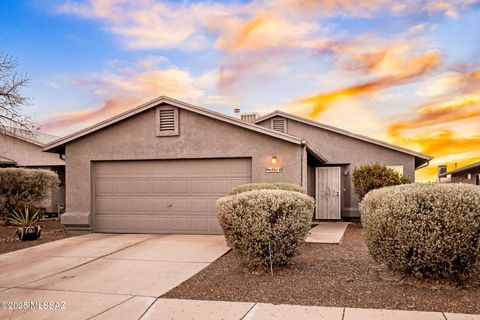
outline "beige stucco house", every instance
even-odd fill
[[[429,156],[278,111],[257,119],[249,117],[248,122],[166,97],[161,97],[121,114],[46,145],[43,151],[66,155],[66,197],[67,211],[62,217],[62,222],[73,231],[160,233],[221,233],[215,215],[215,201],[235,186],[251,182],[288,182],[303,186],[317,201],[316,219],[336,219],[358,217],[358,201],[351,184],[351,172],[357,165],[378,161],[394,167],[413,179],[415,169],[428,164]]]
[[[52,170],[58,174],[61,183],[59,187],[51,191],[48,197],[42,204],[47,212],[58,212],[59,207],[65,207],[65,162],[59,154],[46,153],[42,151],[45,144],[58,139],[58,137],[50,135],[37,131],[30,131],[17,128],[5,127],[0,130],[0,167],[14,167],[37,168]]]
[[[480,185],[480,162],[476,162],[469,165],[449,171],[447,171],[447,166],[445,165],[439,166],[438,171],[438,181],[442,183],[465,183],[469,184]]]

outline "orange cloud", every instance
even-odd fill
[[[469,95],[455,98],[453,101],[444,104],[430,105],[430,104],[419,109],[415,118],[411,118],[404,121],[392,124],[389,128],[389,131],[392,136],[399,134],[400,131],[404,130],[422,128],[440,123],[445,124],[450,122],[454,122],[467,119],[469,120],[473,120],[480,117],[480,95]]]
[[[436,51],[431,51],[420,55],[414,56],[403,55],[403,51],[401,56],[388,57],[384,53],[370,54],[369,55],[361,54],[356,62],[361,62],[360,70],[365,73],[373,73],[386,74],[384,76],[358,84],[329,92],[316,95],[294,101],[294,104],[306,105],[309,109],[308,116],[315,118],[328,108],[332,106],[332,103],[340,99],[353,97],[358,95],[371,93],[406,83],[434,70],[438,67],[440,59],[440,54]]]
[[[418,150],[434,157],[429,166],[416,172],[416,179],[420,181],[434,181],[437,177],[437,166],[443,164],[448,165],[448,169],[451,170],[456,166],[461,167],[480,160],[480,134],[476,133],[469,135],[462,133],[458,133],[450,129],[428,131],[427,129],[415,134],[405,135],[397,135],[391,138],[393,143]]]
[[[99,106],[80,111],[57,114],[46,121],[42,125],[43,130],[56,130],[82,123],[83,125],[110,117],[141,103],[162,95],[167,95],[191,102],[215,104],[217,102],[221,104],[228,102],[226,97],[210,96],[206,91],[219,79],[216,72],[207,72],[202,75],[195,77],[187,71],[172,67],[164,69],[159,68],[150,61],[139,61],[136,66],[130,69],[121,68],[111,73],[84,78],[74,80],[81,85],[89,88],[105,101]]]
[[[424,180],[435,180],[437,165],[444,164],[449,165],[449,169],[453,169],[455,164],[460,167],[480,160],[480,72],[476,70],[472,71],[467,70],[454,75],[449,75],[448,80],[450,88],[446,88],[438,100],[425,104],[417,109],[415,113],[396,117],[397,120],[390,124],[387,130],[392,142],[408,147],[412,147],[435,157],[431,167],[423,169],[418,173],[420,178]]]

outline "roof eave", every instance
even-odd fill
[[[439,177],[443,177],[448,175],[450,174],[454,174],[461,173],[467,171],[471,169],[476,169],[474,168],[480,167],[480,162],[476,162],[476,163],[471,164],[464,167],[445,172],[446,173],[439,174]]]
[[[130,117],[136,114],[140,113],[160,104],[165,103],[193,112],[207,116],[211,118],[226,122],[232,124],[254,131],[261,133],[296,144],[301,145],[303,140],[297,137],[282,133],[250,123],[245,122],[235,118],[224,115],[220,113],[216,112],[196,106],[174,99],[164,96],[155,99],[115,116],[78,131],[45,145],[44,146],[43,151],[48,152],[56,152],[60,148],[64,148],[66,144],[72,141]]]
[[[268,119],[277,116],[282,116],[292,120],[297,121],[326,130],[327,130],[363,141],[384,147],[393,150],[403,153],[408,154],[421,159],[425,160],[425,163],[432,160],[433,157],[411,150],[401,147],[397,146],[378,140],[365,136],[353,133],[343,129],[337,128],[324,124],[319,123],[315,121],[290,114],[280,110],[276,110],[272,112],[261,117],[252,122],[257,124]]]
[[[305,140],[303,140],[302,143],[306,147],[308,152],[317,158],[320,162],[325,163],[327,163],[328,160],[317,150],[312,146]]]

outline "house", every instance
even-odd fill
[[[53,189],[48,197],[42,204],[47,212],[58,212],[60,206],[62,209],[65,205],[65,162],[60,155],[46,153],[42,151],[44,145],[57,139],[58,137],[35,131],[30,131],[18,128],[5,127],[0,130],[0,167],[20,167],[31,168],[48,169],[57,173],[61,182],[59,188]]]
[[[469,184],[480,185],[480,162],[476,162],[466,166],[449,171],[447,171],[447,166],[443,165],[438,167],[438,181],[442,183],[465,183]]]
[[[431,158],[425,155],[278,111],[260,118],[248,117],[248,122],[163,96],[147,103],[46,145],[44,151],[66,156],[66,199],[68,211],[62,216],[62,221],[71,231],[82,232],[187,233],[221,233],[215,214],[215,201],[237,185],[253,182],[287,182],[303,186],[317,201],[316,219],[336,219],[358,217],[358,199],[353,190],[351,180],[352,170],[358,165],[378,161],[394,167],[413,179],[415,169],[427,165]]]

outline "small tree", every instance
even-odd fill
[[[15,70],[17,66],[16,60],[10,55],[1,51],[0,52],[0,131],[5,129],[5,127],[23,128],[29,130],[31,129],[34,125],[30,118],[23,114],[23,107],[28,103],[28,99],[22,94],[21,90],[25,87],[29,80],[25,75],[19,75]]]
[[[410,183],[409,179],[396,171],[379,163],[373,163],[355,168],[353,172],[353,182],[355,190],[361,200],[369,191],[380,188],[390,186]]]
[[[38,208],[40,204],[47,196],[49,191],[53,188],[59,187],[59,179],[57,174],[49,170],[37,169],[11,168],[2,168],[0,171],[0,214],[5,217],[13,212],[12,210],[25,209],[25,207]]]

